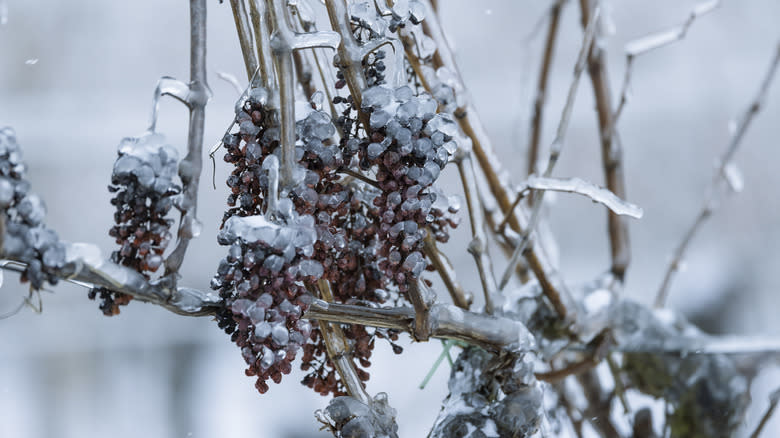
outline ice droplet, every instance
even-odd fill
[[[289,341],[289,332],[283,324],[274,324],[271,330],[271,335],[273,342],[281,346],[287,345]]]
[[[8,8],[7,4],[5,0],[0,0],[0,26],[3,26],[7,24],[8,20]]]
[[[315,106],[317,111],[322,111],[325,97],[324,93],[319,90],[314,93],[313,93],[311,97],[311,101]]]
[[[268,337],[271,333],[271,325],[267,322],[262,322],[257,324],[255,328],[254,335],[258,340],[262,340]]]
[[[744,187],[744,180],[741,172],[737,166],[733,163],[728,163],[723,169],[723,175],[728,184],[730,188],[734,193],[738,193],[742,191]]]
[[[37,64],[39,60],[36,58],[30,58],[32,59],[27,59],[25,62],[26,65],[33,65]]]

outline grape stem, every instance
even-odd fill
[[[259,68],[260,80],[263,86],[267,89],[271,89],[275,79],[272,59],[270,55],[272,50],[271,49],[269,26],[268,13],[263,0],[249,0],[251,23],[252,23],[256,49],[259,62]]]
[[[255,45],[250,27],[250,23],[244,0],[230,0],[230,3],[234,19],[242,54],[246,66],[247,77],[251,79],[258,67],[258,59],[255,53]]]
[[[370,396],[366,391],[362,383],[357,374],[350,352],[349,344],[339,324],[326,321],[322,319],[318,321],[320,329],[328,355],[337,371],[349,395],[369,405],[372,401]],[[333,301],[333,297],[329,282],[326,280],[321,279],[316,283],[316,288],[322,298],[328,303]]]

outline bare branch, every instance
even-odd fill
[[[357,107],[360,108],[362,100],[362,92],[366,87],[366,80],[362,73],[362,61],[360,45],[355,39],[351,29],[345,0],[328,0],[325,2],[332,28],[340,35],[341,39],[338,48],[338,54],[340,63],[339,67],[343,73],[348,87]],[[360,121],[366,129],[369,129],[369,125],[365,119]]]
[[[586,62],[597,28],[599,9],[594,10],[594,17],[586,30],[584,39],[575,65],[573,77],[559,123],[554,141],[551,146],[550,156],[543,176],[549,178],[564,146],[565,134],[568,128],[576,96],[580,78]],[[521,234],[521,239],[510,259],[499,284],[499,290],[503,290],[509,281],[520,257],[528,245],[531,235],[536,227],[541,214],[544,191],[534,192],[531,214],[528,225]]]
[[[230,4],[232,9],[239,41],[247,73],[247,77],[251,79],[258,68],[258,60],[255,49],[255,45],[252,34],[249,18],[247,14],[246,7],[244,0],[230,0]]]
[[[691,226],[685,234],[682,241],[676,249],[658,292],[656,296],[655,307],[664,307],[674,275],[679,269],[688,247],[698,230],[715,209],[722,196],[727,176],[727,170],[750,124],[755,116],[760,110],[773,80],[780,63],[780,42],[778,42],[773,58],[767,71],[754,98],[746,110],[739,118],[734,132],[716,170],[706,199],[702,208]]]
[[[202,169],[202,153],[205,118],[205,106],[210,96],[210,91],[207,84],[206,65],[206,0],[190,0],[190,42],[191,46],[190,65],[190,80],[189,89],[190,115],[187,146],[188,153],[179,165],[179,174],[183,187],[180,207],[182,214],[177,235],[178,239],[177,246],[165,261],[165,275],[172,279],[176,276],[182,263],[190,240],[198,234],[200,225],[196,219],[199,181]]]
[[[250,7],[250,14],[259,62],[259,72],[261,82],[265,88],[271,89],[275,78],[271,53],[270,33],[269,28],[268,14],[264,0],[248,0]]]
[[[472,150],[483,173],[492,194],[501,210],[507,212],[511,204],[510,185],[498,159],[495,155],[488,137],[470,101],[464,93],[460,96],[463,103],[453,114],[462,131],[472,141]],[[541,285],[545,294],[563,319],[572,316],[565,303],[572,303],[570,293],[557,272],[549,263],[541,247],[533,243],[523,254],[529,266]],[[465,88],[450,48],[435,14],[428,14],[428,18],[422,22],[425,33],[436,41],[437,49],[432,58],[433,68],[445,67],[453,73],[460,89]],[[524,227],[525,214],[518,213],[508,222],[514,233],[521,233]],[[506,239],[512,245],[519,243],[518,239]],[[407,49],[407,54],[411,53],[414,58],[413,51]]]
[[[407,295],[415,310],[414,327],[412,334],[415,340],[419,342],[428,340],[431,333],[430,311],[432,306],[435,305],[435,295],[418,279],[414,279],[408,283],[409,287]]]
[[[461,147],[456,153],[456,160],[467,204],[471,224],[472,240],[469,244],[468,250],[474,258],[481,281],[485,302],[485,313],[492,314],[494,310],[494,297],[497,292],[497,288],[492,266],[492,262],[487,251],[487,239],[485,231],[484,213],[480,207],[481,202],[477,188],[476,176],[470,152]]]
[[[101,287],[133,296],[137,300],[158,305],[178,314],[188,316],[203,316],[212,315],[221,304],[221,299],[214,294],[180,286],[174,290],[169,289],[164,282],[154,282],[147,279],[141,274],[130,268],[118,265],[102,257],[100,251],[95,245],[80,243],[65,243],[67,258],[67,263],[61,270],[63,279],[89,287]],[[24,261],[11,258],[7,259],[25,266]],[[8,269],[10,266],[3,264],[2,269]]]
[[[720,0],[709,0],[699,4],[693,9],[684,23],[669,29],[659,32],[652,33],[640,38],[633,40],[626,44],[625,48],[626,56],[626,63],[624,77],[617,108],[612,117],[607,136],[611,138],[616,128],[617,122],[628,100],[628,90],[632,73],[633,63],[636,57],[666,46],[675,42],[682,41],[695,20],[700,17],[712,11],[719,6]]]
[[[424,240],[424,251],[439,274],[442,280],[449,292],[454,304],[464,310],[468,310],[472,301],[473,297],[466,294],[459,283],[457,282],[455,270],[445,255],[441,253],[436,244],[436,241],[429,229]]]
[[[777,389],[769,395],[769,405],[765,413],[762,417],[760,421],[755,430],[751,433],[750,438],[758,438],[771,417],[772,417],[780,399],[780,389]]]
[[[616,214],[628,216],[639,220],[643,215],[643,210],[634,204],[630,203],[619,198],[613,193],[607,189],[576,177],[571,178],[538,177],[532,175],[524,182],[518,190],[518,195],[509,214],[513,214],[514,208],[525,196],[525,195],[533,190],[540,190],[564,192],[578,194],[588,197],[593,201],[602,204]],[[499,224],[499,228],[503,228],[509,219],[509,215]]]
[[[622,158],[622,151],[618,135],[609,135],[610,128],[612,121],[612,100],[607,68],[606,52],[598,45],[594,45],[589,56],[588,70],[595,98],[601,144],[602,162],[607,188],[620,198],[627,199],[624,180]],[[627,220],[608,211],[608,226],[612,264],[611,271],[622,282],[631,259]],[[593,0],[580,0],[581,18],[582,27],[586,28],[593,19],[591,15]]]
[[[341,328],[338,324],[328,322],[324,319],[320,319],[319,324],[328,355],[340,376],[343,383],[349,395],[365,403],[370,403],[371,399],[358,376],[351,356],[349,344]],[[319,280],[317,284],[317,289],[322,297],[328,301],[321,301],[327,303],[333,301],[333,296],[328,282],[324,280]]]
[[[547,87],[549,76],[552,66],[553,57],[558,31],[561,13],[564,5],[564,1],[558,0],[552,6],[549,11],[549,24],[537,87],[536,94],[534,101],[533,114],[531,121],[530,138],[528,146],[528,158],[527,171],[529,175],[535,173],[535,170],[539,155],[539,145],[541,137],[544,104],[547,96]]]

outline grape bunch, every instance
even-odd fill
[[[111,260],[115,263],[132,268],[148,277],[159,269],[163,262],[163,254],[172,237],[170,229],[174,221],[167,217],[181,188],[173,182],[177,174],[178,154],[175,148],[166,144],[162,134],[146,133],[140,137],[129,137],[122,140],[118,148],[118,157],[114,165],[109,191],[115,194],[110,203],[115,206],[114,225],[108,233],[121,247],[112,253]],[[131,296],[102,288],[92,288],[89,293],[89,298],[94,299],[99,295],[101,299],[100,309],[108,316],[119,314],[119,305],[125,305],[131,300]]]
[[[453,122],[445,116],[437,113],[437,102],[427,93],[416,95],[408,85],[394,90],[383,86],[376,86],[364,90],[361,110],[369,114],[371,133],[367,138],[346,140],[357,147],[357,156],[361,170],[374,172],[381,193],[372,201],[378,209],[379,225],[378,229],[380,269],[385,276],[392,279],[401,292],[406,292],[409,282],[417,280],[428,265],[422,252],[425,235],[430,231],[437,240],[444,242],[449,238],[448,228],[457,226],[457,222],[448,213],[454,213],[457,207],[449,206],[449,211],[443,210],[442,196],[433,186],[456,147],[449,133]]]
[[[312,300],[303,283],[316,281],[323,274],[323,267],[319,262],[309,259],[306,254],[311,254],[316,237],[310,216],[300,216],[294,213],[278,224],[267,220],[264,216],[229,217],[218,236],[219,244],[229,246],[228,255],[222,260],[210,286],[218,290],[226,305],[219,316],[219,324],[239,347],[248,366],[245,374],[257,377],[256,387],[261,394],[268,390],[268,378],[279,384],[283,374],[291,372],[291,364],[300,348],[311,338],[312,326],[308,320],[299,319]]]
[[[280,131],[278,113],[267,106],[268,92],[262,88],[252,88],[245,100],[241,101],[236,110],[235,123],[240,130],[234,134],[228,133],[223,138],[222,143],[226,150],[224,161],[235,166],[227,180],[227,184],[231,191],[227,202],[230,208],[225,212],[223,222],[233,215],[248,216],[261,214],[264,196],[268,182],[267,174],[261,168],[264,158],[278,149]]]
[[[8,127],[0,129],[0,209],[2,209],[4,229],[2,245],[2,252],[8,257],[21,261],[26,265],[21,276],[21,282],[30,282],[31,289],[40,290],[46,282],[53,285],[57,283],[59,274],[66,268],[66,247],[59,239],[56,232],[46,227],[43,222],[46,212],[45,204],[36,194],[30,193],[30,184],[25,180],[26,166],[22,159],[21,149],[17,142],[14,131]]]

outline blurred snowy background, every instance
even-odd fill
[[[134,301],[117,317],[106,319],[81,288],[60,284],[53,293],[43,293],[43,315],[27,310],[0,322],[0,437],[322,437],[312,413],[327,401],[298,383],[302,375],[294,372],[262,397],[255,391],[238,350],[209,318],[186,318]],[[108,254],[115,247],[107,232],[113,222],[107,186],[119,139],[140,133],[146,128],[154,85],[161,75],[188,78],[188,11],[186,2],[143,0],[128,2],[0,0],[8,22],[0,25],[0,125],[14,127],[26,155],[33,189],[48,203],[48,224],[66,240],[95,242]],[[747,105],[764,73],[779,35],[780,3],[775,0],[726,1],[719,9],[695,23],[684,41],[636,59],[631,97],[619,124],[625,152],[628,199],[646,209],[643,220],[631,223],[633,262],[628,274],[627,293],[644,302],[652,302],[670,253],[700,207],[715,161],[727,143],[729,121]],[[777,269],[780,265],[780,171],[780,84],[776,83],[736,158],[745,178],[745,191],[727,200],[694,241],[685,270],[673,286],[671,302],[714,332],[780,334]],[[440,1],[442,20],[455,49],[462,73],[504,165],[518,182],[524,173],[529,114],[543,42],[547,1]],[[417,388],[442,348],[436,343],[406,345],[406,354],[397,357],[380,341],[374,356],[369,392],[387,391],[398,414],[401,437],[425,435],[446,393],[447,366],[440,369],[424,391]],[[561,270],[572,285],[589,279],[608,268],[605,210],[577,197],[557,196],[550,220],[560,246]],[[229,5],[209,1],[208,62],[213,99],[207,108],[207,149],[220,137],[231,119],[235,90],[215,75],[219,70],[241,76],[243,68]],[[683,22],[696,2],[689,0],[611,0],[606,5],[616,31],[607,39],[612,87],[616,94],[626,65],[622,47],[628,40]],[[214,240],[225,203],[227,167],[218,161],[214,191],[207,160],[201,191],[203,234],[192,246],[183,269],[184,284],[204,289],[224,252]],[[555,174],[603,182],[590,82],[583,77],[564,153]],[[549,144],[563,104],[581,37],[577,5],[571,1],[564,10],[546,111],[544,144]],[[164,99],[157,128],[182,150],[185,143],[187,112],[179,103]],[[468,240],[466,223],[446,247],[466,288],[477,292],[479,284],[465,247]],[[768,393],[780,384],[780,373],[768,369],[753,386],[754,405],[746,419],[752,428],[763,411]],[[16,306],[26,291],[7,273],[0,295],[0,314]],[[446,190],[458,190],[452,171],[441,180]],[[780,432],[780,417],[769,425]]]

